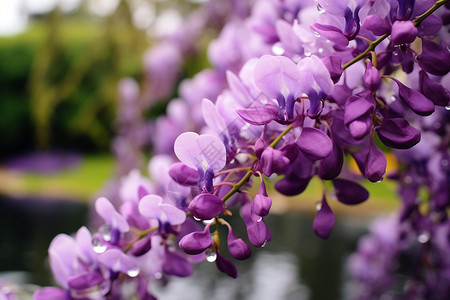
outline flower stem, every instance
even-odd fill
[[[376,46],[377,46],[391,34],[387,33],[382,36],[376,40],[369,43],[369,45],[367,49],[342,67],[342,70],[344,70],[362,59],[364,59],[369,52],[375,50]],[[412,21],[417,28],[427,17],[428,17],[441,6],[448,2],[450,0],[437,0],[434,5],[423,14]]]

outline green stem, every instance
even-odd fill
[[[377,46],[391,34],[385,34],[373,42],[370,42],[368,48],[362,53],[347,63],[342,67],[342,71],[346,69],[355,63],[365,58],[369,52],[375,50],[376,46]],[[428,10],[423,14],[412,21],[416,27],[420,26],[421,23],[429,16],[440,7],[449,1],[450,0],[439,0]]]

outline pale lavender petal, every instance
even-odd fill
[[[320,237],[324,239],[328,238],[334,226],[335,222],[335,215],[327,203],[325,195],[324,195],[321,203],[321,207],[314,218],[313,225],[314,232]]]
[[[120,214],[116,211],[114,207],[109,200],[103,197],[101,197],[96,200],[95,204],[95,208],[97,212],[108,224],[111,228],[119,230],[121,232],[125,232],[129,231],[129,226],[125,218]]]
[[[163,212],[165,218],[161,221],[166,221],[172,225],[178,225],[183,223],[186,219],[186,213],[182,210],[169,203],[162,203],[161,205],[160,203],[160,208]]]
[[[331,78],[330,73],[324,63],[317,56],[313,55],[302,60],[301,61],[302,62],[306,60],[308,63],[314,77],[314,79],[321,90],[327,94],[331,94],[333,92],[334,84]],[[300,66],[300,61],[299,63]]]
[[[215,136],[207,134],[203,134],[197,138],[197,142],[199,145],[202,152],[202,155],[214,173],[215,172],[220,171],[225,166],[226,162],[226,148],[221,139]]]
[[[216,107],[211,100],[204,98],[201,105],[203,117],[205,122],[207,126],[217,134],[224,133],[227,131],[225,122],[224,121],[222,117],[218,112]]]
[[[286,57],[280,56],[275,56],[265,55],[260,58],[255,66],[254,75],[254,80],[257,87],[263,92],[273,99],[278,99],[281,95],[285,98],[290,94],[296,98],[300,95],[299,86],[301,78],[301,75],[294,62]]]
[[[110,269],[115,272],[122,272],[126,273],[129,271],[138,269],[137,262],[131,257],[127,255],[119,249],[111,248],[99,255],[99,262]]]
[[[76,261],[77,247],[75,240],[71,237],[65,234],[58,234],[52,241],[49,247],[48,254],[49,252],[49,261],[52,272],[55,279],[58,284],[65,288],[68,288],[68,284],[67,281],[69,277],[73,275],[74,271],[73,268]]]
[[[200,145],[196,141],[199,136],[196,132],[185,132],[178,136],[174,144],[174,150],[175,154],[179,160],[191,168],[196,169],[196,170],[200,167],[200,163],[203,159],[202,157]]]
[[[304,155],[308,158],[312,160],[317,160],[322,159],[326,157],[331,154],[333,146],[331,140],[325,133],[318,129],[310,127],[305,127],[302,132],[298,139],[297,143]]]
[[[349,42],[347,38],[342,32],[341,30],[335,27],[330,25],[326,25],[318,23],[315,23],[311,25],[312,30],[313,30],[326,38],[331,41],[340,46],[347,46]]]
[[[139,203],[139,212],[144,216],[149,218],[160,219],[162,215],[163,212],[160,206],[160,205],[163,201],[163,200],[160,196],[154,195],[148,195],[141,199]]]
[[[85,261],[90,263],[94,262],[97,256],[97,253],[93,250],[92,243],[92,236],[89,230],[84,226],[82,226],[77,232],[76,236],[75,237],[76,244],[78,245],[78,256],[84,260]]]
[[[54,287],[45,287],[35,292],[33,296],[33,300],[70,300],[69,291]]]

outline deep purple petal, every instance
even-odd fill
[[[228,233],[227,240],[228,248],[229,252],[235,259],[242,260],[248,259],[251,255],[252,252],[250,248],[241,238],[237,238],[234,234],[232,230],[230,229]]]
[[[402,118],[394,118],[392,119],[384,119],[382,125],[375,129],[380,139],[385,145],[393,148],[402,149],[406,149],[410,148],[419,142],[421,137],[420,131],[413,127],[409,125],[408,121]]]
[[[270,176],[274,173],[281,174],[285,172],[288,167],[290,162],[288,158],[284,156],[282,152],[271,147],[267,147],[263,152],[261,156],[260,165],[262,171],[266,176]]]
[[[376,146],[371,139],[369,146],[369,150],[365,160],[365,170],[364,174],[370,181],[375,182],[382,180],[386,170],[387,161],[385,156],[383,152]]]
[[[321,207],[314,218],[313,225],[314,232],[320,237],[324,239],[328,238],[335,223],[335,215],[329,206],[324,195],[321,203]]]
[[[412,21],[402,21],[398,20],[393,23],[391,33],[391,39],[393,43],[397,45],[401,44],[410,43],[414,41],[418,34],[418,30],[417,28]]]
[[[217,253],[217,258],[215,262],[218,269],[222,272],[233,278],[237,278],[238,275],[237,270],[233,262],[230,260],[226,258],[219,253]]]
[[[343,72],[342,67],[342,59],[338,56],[327,56],[321,59],[326,68],[327,68],[329,73],[332,80],[335,84],[339,81],[341,76]]]
[[[193,232],[184,236],[179,242],[179,246],[185,253],[193,255],[202,253],[204,251],[208,248],[212,246],[213,242],[210,231],[208,226],[204,229],[206,230]]]
[[[442,46],[436,43],[431,40],[424,38],[422,41],[422,53],[416,58],[419,65],[422,69],[428,73],[438,76],[444,76],[449,72],[450,68],[450,52],[446,50],[445,46]]]
[[[267,216],[271,207],[272,203],[272,202],[271,198],[267,195],[265,184],[263,179],[261,177],[261,182],[259,190],[252,203],[252,212],[257,215],[261,217]]]
[[[291,178],[285,177],[281,179],[275,184],[275,186],[276,190],[284,195],[289,196],[294,196],[300,194],[305,190],[308,185],[311,178],[302,179],[298,178],[293,179]]]
[[[368,191],[362,186],[356,182],[345,179],[341,179],[337,178],[338,179],[333,179],[333,182],[337,199],[342,203],[349,205],[355,205],[363,202],[367,200],[369,196]]]
[[[165,253],[165,258],[163,264],[163,271],[165,274],[172,275],[180,277],[187,277],[193,274],[193,268],[191,264],[187,260],[184,256],[174,251],[171,251],[166,248]]]
[[[437,82],[433,81],[428,77],[427,73],[422,70],[419,73],[419,84],[422,92],[424,96],[431,100],[435,105],[442,106],[446,106],[450,105],[450,93],[447,86],[447,89],[441,84]]]
[[[134,243],[131,249],[131,253],[135,256],[141,256],[150,251],[151,247],[151,237],[153,237],[149,235]]]
[[[425,116],[429,115],[434,112],[435,108],[434,103],[419,92],[403,85],[400,81],[396,79],[391,77],[397,84],[399,92],[399,96],[417,115]]]
[[[317,160],[322,159],[328,156],[332,151],[333,146],[331,140],[325,133],[318,129],[310,127],[304,127],[302,132],[298,139],[297,143],[304,155],[308,158],[312,160]]]
[[[340,46],[344,46],[345,47],[347,46],[349,42],[347,38],[342,32],[341,30],[335,27],[330,25],[326,25],[318,23],[315,23],[311,25],[312,30],[318,33],[329,40]]]
[[[196,185],[199,178],[199,174],[198,171],[189,167],[185,164],[181,162],[177,162],[179,163],[175,163],[170,167],[169,172],[169,174],[174,181],[181,185],[185,186],[189,186]]]
[[[374,35],[381,36],[387,33],[390,33],[391,28],[390,24],[386,19],[382,19],[380,16],[376,15],[370,15],[366,17],[362,26],[363,27],[372,32]]]
[[[208,220],[217,216],[222,212],[223,208],[223,203],[221,199],[216,196],[212,194],[207,193],[203,193],[198,195],[193,199],[189,205],[189,210],[192,214],[194,216],[200,219],[204,220]]]
[[[332,179],[338,176],[342,169],[344,159],[342,150],[336,142],[333,142],[333,149],[330,155],[320,161],[319,167],[318,174],[321,179],[328,180]]]

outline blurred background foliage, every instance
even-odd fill
[[[136,18],[134,14],[138,9],[132,5],[135,1],[121,0],[113,12],[105,16],[93,15],[89,9],[89,1],[82,1],[76,10],[65,14],[57,7],[49,13],[32,15],[27,30],[20,34],[8,37],[0,37],[0,112],[0,133],[3,142],[0,148],[0,162],[29,150],[46,150],[50,149],[73,150],[88,153],[109,151],[111,138],[114,134],[114,123],[117,105],[117,82],[124,77],[131,77],[142,81],[142,55],[152,42],[149,33],[153,32],[155,27],[165,27],[154,17],[176,6],[178,12],[187,12],[197,4],[186,1],[137,1],[152,8],[146,21],[141,15],[141,25],[136,27]]]

